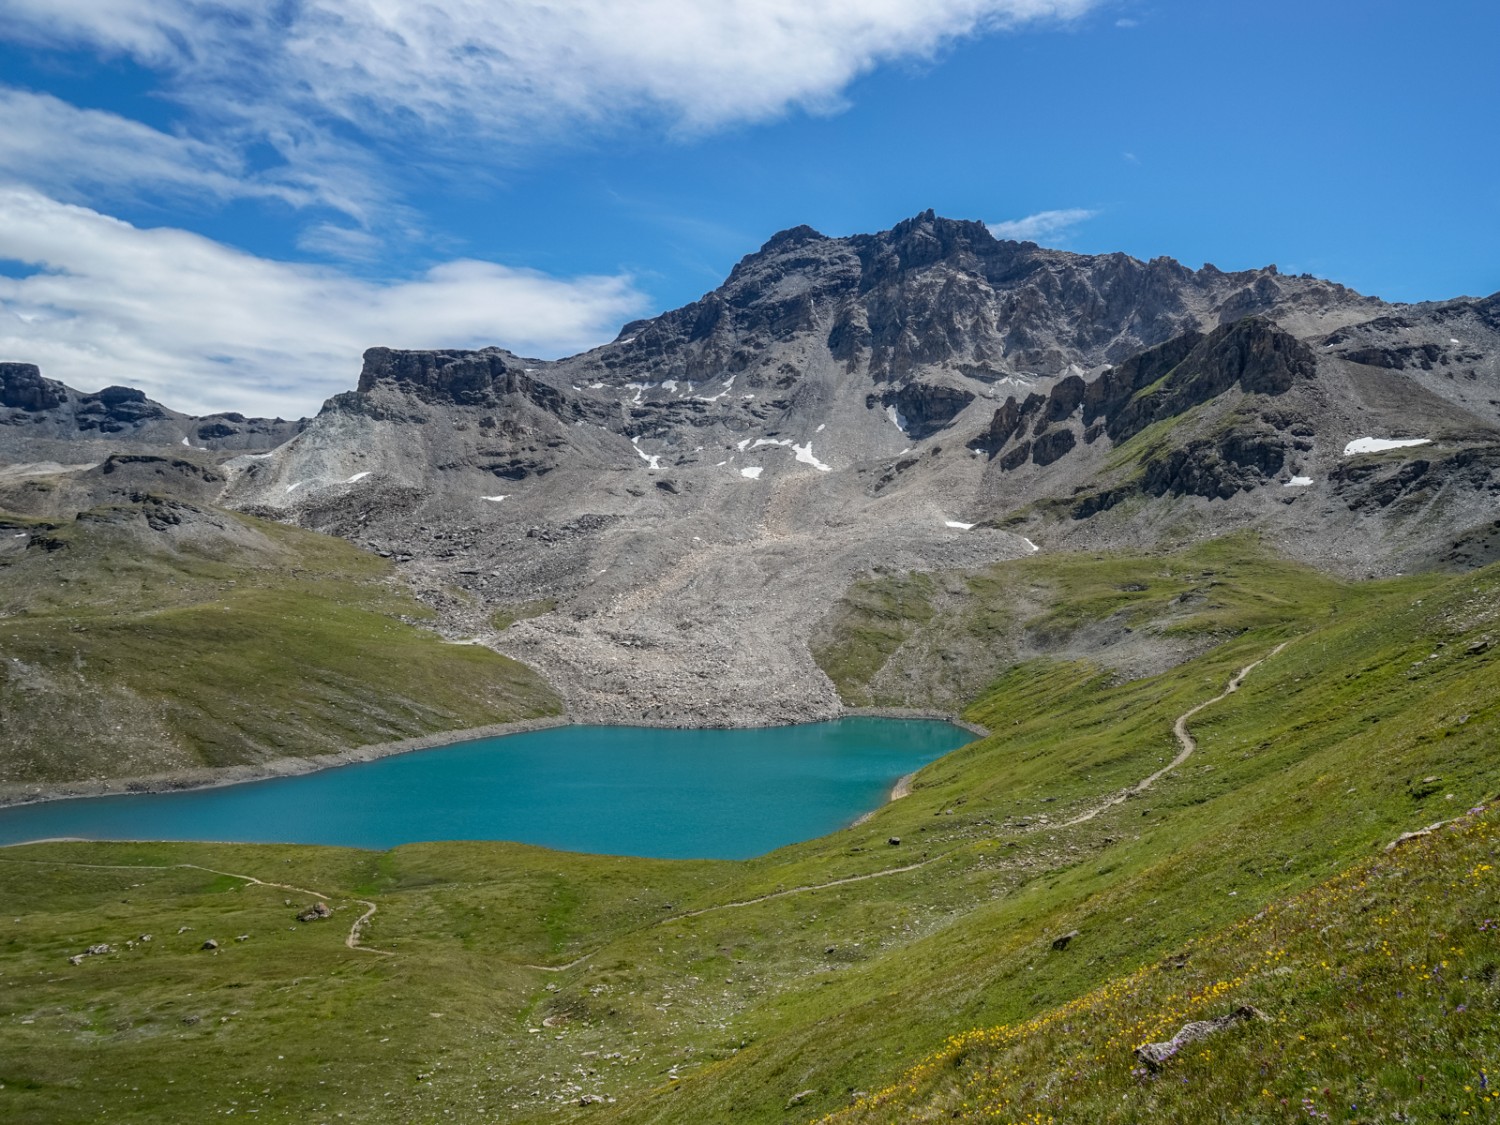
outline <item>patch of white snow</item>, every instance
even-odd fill
[[[1028,538],[1023,536],[1022,540],[1027,546],[1032,553],[1036,553],[1039,551],[1039,547],[1032,541]]]
[[[886,414],[889,420],[905,434],[907,427],[907,420],[893,404],[886,407]]]
[[[1416,446],[1430,443],[1431,439],[1385,439],[1369,437],[1363,437],[1349,442],[1344,449],[1344,455],[1349,456],[1362,453],[1377,452],[1398,448]]]
[[[764,445],[769,446],[792,446],[792,439],[780,439],[756,438],[749,448],[753,449],[758,448]]]
[[[185,447],[191,447],[191,443],[187,437],[183,437],[181,440],[181,444]]]
[[[649,454],[639,448],[639,444],[640,437],[632,438],[632,443],[635,447],[637,454],[648,463],[648,470],[655,471],[660,469],[661,454]]]
[[[287,486],[285,490],[288,493],[298,488],[303,486],[306,482],[299,481]]]
[[[816,428],[815,433],[819,433],[823,432],[826,428],[826,424],[821,424]]]
[[[763,471],[763,467],[756,466],[741,468],[740,475],[745,478],[754,480],[759,478]]]
[[[1294,476],[1284,483],[1283,487],[1305,487],[1313,484],[1313,478],[1305,476]]]
[[[491,502],[501,502],[507,498],[508,494],[501,494],[503,495],[485,496],[480,496],[481,500]]]
[[[945,526],[952,528],[963,530],[971,530],[975,525],[971,523],[966,523],[953,520],[945,520]]]
[[[740,451],[744,451],[750,443],[752,439],[747,438],[742,440],[736,444],[736,448]]]
[[[356,483],[370,476],[372,472],[368,471],[365,471],[354,474],[344,482],[348,484]]]
[[[796,461],[810,465],[822,472],[832,472],[832,467],[820,461],[813,455],[810,439],[805,445],[792,445]]]

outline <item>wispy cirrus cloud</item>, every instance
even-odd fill
[[[0,86],[0,182],[24,183],[42,192],[69,199],[148,200],[158,206],[199,198],[222,202],[246,199],[274,201],[293,209],[324,208],[341,213],[349,222],[364,223],[374,211],[394,206],[387,192],[378,187],[368,158],[346,145],[320,144],[316,159],[253,169],[241,153],[243,137],[219,136],[207,141],[185,132],[169,133],[109,111],[81,108],[49,94]]]
[[[0,258],[23,263],[33,271],[21,277],[0,276],[0,358],[37,362],[46,374],[88,391],[113,382],[138,386],[178,409],[293,414],[313,411],[329,394],[352,388],[362,350],[375,343],[403,347],[502,345],[526,354],[565,355],[609,340],[622,322],[644,312],[645,300],[627,275],[558,277],[483,261],[455,259],[408,278],[375,283],[332,268],[262,259],[184,230],[143,228],[24,189],[0,189]]]
[[[987,223],[987,228],[996,238],[1040,242],[1057,239],[1069,233],[1078,225],[1096,216],[1100,212],[1088,209],[1072,208],[1038,212],[1019,219]]]

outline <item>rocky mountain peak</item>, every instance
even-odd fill
[[[34,364],[19,362],[0,362],[0,406],[31,412],[43,411],[57,406],[67,400],[66,388],[61,383],[43,378],[38,367]]]

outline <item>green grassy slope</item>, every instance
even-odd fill
[[[883,1087],[961,1030],[1026,1022],[1087,995],[1329,878],[1403,831],[1461,811],[1495,789],[1500,722],[1494,641],[1500,637],[1500,568],[1346,586],[1230,542],[1172,559],[1088,557],[1025,560],[982,576],[1000,599],[1008,586],[1035,607],[1017,615],[1060,637],[1130,620],[1165,644],[1181,632],[1194,655],[1166,671],[1131,679],[1082,659],[1031,658],[1003,673],[967,714],[996,732],[922,771],[912,793],[862,825],[743,863],[690,864],[594,859],[498,845],[431,845],[376,854],[310,849],[49,845],[0,853],[0,899],[27,901],[0,961],[0,1057],[14,1060],[1,1092],[15,1120],[87,1118],[105,1095],[89,1088],[92,1073],[122,1101],[116,1119],[189,1120],[259,1106],[268,1120],[338,1112],[390,1120],[784,1121],[813,1119]],[[337,923],[295,928],[283,893],[181,874],[95,873],[71,864],[134,862],[192,862],[338,895]],[[1064,824],[1157,769],[1176,752],[1172,721],[1285,640],[1287,648],[1252,671],[1241,690],[1191,721],[1200,749],[1148,792],[1070,827]],[[173,941],[68,965],[66,953],[148,929]],[[366,940],[396,955],[383,959],[341,945],[358,896],[379,905]],[[160,1077],[147,1066],[151,1038],[193,1045]],[[195,948],[208,933],[252,936],[210,955]],[[190,1000],[221,1022],[181,1025]],[[58,904],[38,877],[77,890]],[[1081,935],[1056,954],[1051,939],[1076,928]],[[137,977],[136,958],[150,958],[152,978]]]
[[[1500,873],[1500,817],[1487,810],[1474,812],[1200,942],[1186,943],[1179,954],[1029,1020],[955,1035],[898,1083],[825,1120],[845,1123],[977,1119],[1017,1122],[1298,1121],[1491,1121],[1500,1110]],[[1188,1043],[1152,1066],[1133,1052],[1140,1044],[1171,1042],[1189,1021],[1221,1019],[1246,1004],[1259,1014]]]
[[[425,609],[394,586],[387,562],[328,536],[212,509],[154,508],[150,504],[94,510],[69,520],[0,519],[33,535],[29,549],[0,556],[0,652],[0,784],[134,775],[326,753],[364,744],[556,713],[559,701],[530,669],[483,648],[447,645],[411,623],[427,615]],[[143,514],[160,510],[183,523],[150,529]]]

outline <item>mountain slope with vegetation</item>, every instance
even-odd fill
[[[35,786],[166,774],[204,780],[206,771],[324,755],[408,737],[557,714],[557,697],[527,667],[481,647],[447,645],[417,624],[432,615],[395,581],[390,563],[338,539],[159,493],[129,491],[48,515],[0,515],[0,711],[0,792],[23,797]]]
[[[1500,626],[1500,568],[1353,583],[1328,579],[1237,539],[1161,558],[1104,554],[1012,562],[980,574],[934,576],[935,588],[1034,590],[1039,610],[1018,615],[1033,637],[1065,639],[1055,653],[1022,653],[965,713],[995,732],[920,772],[909,795],[846,830],[742,863],[683,863],[576,856],[501,844],[428,844],[375,853],[336,849],[195,845],[44,844],[0,853],[0,890],[18,918],[1,948],[0,1053],[11,1120],[86,1118],[107,1102],[115,1120],[185,1120],[255,1109],[267,1120],[337,1114],[407,1120],[808,1121],[856,1104],[891,1118],[959,1108],[948,1081],[901,1086],[903,1072],[965,1030],[1040,1021],[1163,961],[1222,978],[1209,938],[1364,861],[1401,833],[1455,815],[1493,793],[1500,706],[1493,691]],[[1067,648],[1067,639],[1125,628],[1186,646],[1176,664],[1120,671]],[[1196,751],[1140,794],[1115,800],[1180,753],[1173,724],[1258,660],[1238,690],[1188,720]],[[1272,990],[1260,999],[1286,1037],[1323,1035],[1317,1003],[1297,1009]],[[331,922],[294,923],[308,895],[245,882],[239,875],[322,892],[334,908]],[[1153,992],[1119,1018],[1170,1023],[1181,1012]],[[1413,1037],[1415,1063],[1446,1066],[1445,1039]],[[355,944],[345,945],[364,901],[376,907]],[[1400,1095],[1416,1116],[1434,1102],[1421,1090]],[[66,963],[95,942],[117,951]],[[867,1100],[893,1084],[905,1100]],[[1302,1080],[1282,1075],[1276,1100]]]

